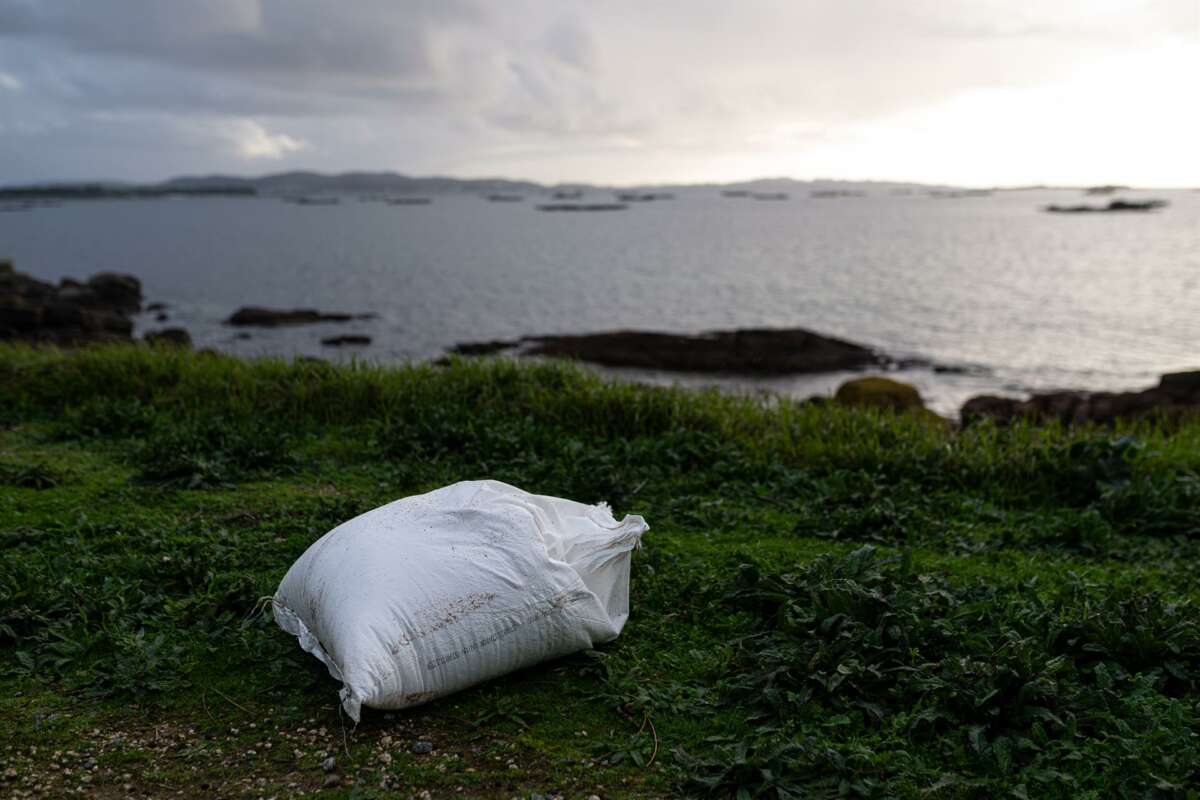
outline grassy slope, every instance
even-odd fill
[[[1118,431],[980,428],[954,435],[916,419],[605,383],[572,368],[471,362],[393,370],[232,360],[163,350],[112,347],[69,354],[0,348],[0,706],[0,786],[4,792],[81,790],[93,795],[280,796],[321,789],[324,757],[335,755],[340,786],[322,794],[469,796],[608,796],[1184,797],[1200,779],[1200,617],[1194,560],[1200,528],[1200,425]],[[369,713],[356,731],[342,731],[333,681],[255,606],[308,544],[338,522],[397,497],[480,476],[645,515],[653,527],[635,561],[632,617],[620,640],[599,650],[522,672],[411,713]],[[408,752],[416,738],[435,743],[431,756]]]

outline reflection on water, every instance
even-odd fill
[[[1129,197],[1167,196],[1172,206],[1160,212],[1134,215],[1052,215],[1037,211],[1044,204],[1076,201],[1075,192],[1014,192],[953,200],[883,196],[823,200],[795,196],[786,202],[746,203],[709,193],[687,194],[609,214],[545,214],[524,203],[491,203],[476,197],[439,197],[430,205],[408,207],[347,201],[335,206],[306,207],[267,198],[227,198],[81,203],[0,216],[0,256],[11,256],[19,269],[50,279],[105,270],[129,271],[142,277],[148,299],[170,303],[172,322],[189,328],[198,344],[247,355],[284,353],[348,359],[353,354],[320,346],[322,336],[365,332],[374,344],[353,352],[359,357],[390,361],[434,357],[454,342],[635,327],[680,331],[767,325],[807,327],[905,355],[986,368],[986,374],[946,375],[914,370],[897,376],[914,382],[939,410],[950,411],[970,394],[1055,387],[1122,388],[1151,384],[1161,372],[1200,364],[1200,194],[1183,192],[1128,193]],[[261,331],[242,341],[219,322],[243,303],[378,312],[377,321]],[[844,375],[746,381],[687,376],[681,382],[764,387],[805,396],[830,390]]]

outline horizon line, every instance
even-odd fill
[[[494,175],[468,177],[446,174],[413,174],[391,169],[374,170],[361,168],[326,171],[299,167],[271,172],[244,174],[219,171],[177,173],[161,179],[141,181],[115,178],[53,179],[0,185],[2,189],[99,184],[143,186],[155,186],[182,179],[204,179],[227,178],[235,180],[254,181],[295,173],[307,173],[329,179],[352,175],[385,175],[415,180],[442,180],[466,182],[501,181],[515,183],[528,183],[547,188],[570,187],[591,187],[599,189],[632,189],[640,187],[683,187],[725,186],[772,181],[784,181],[796,183],[818,183],[889,184],[967,190],[1011,191],[1025,189],[1045,189],[1082,190],[1095,187],[1111,186],[1132,190],[1186,191],[1200,188],[1186,185],[1164,186],[1145,186],[1117,183],[1027,183],[979,185],[882,178],[846,178],[828,177],[800,178],[789,176],[763,176],[731,180],[653,181],[633,183],[597,183],[589,181],[562,180],[547,182],[529,178]]]

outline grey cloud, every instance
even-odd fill
[[[590,31],[576,20],[560,19],[548,28],[543,36],[543,40],[546,51],[557,57],[561,62],[583,70],[588,70],[594,67],[597,58],[595,38]]]
[[[0,35],[31,35],[59,41],[75,52],[130,57],[242,75],[286,74],[301,77],[312,73],[339,75],[419,72],[427,63],[426,38],[431,26],[476,18],[473,8],[455,0],[416,0],[402,4],[373,0],[357,0],[351,5],[308,0],[107,0],[103,3],[50,0],[6,0],[0,7]]]
[[[71,161],[19,154],[14,131],[53,130],[53,147],[88,154],[147,177],[177,153],[172,172],[212,165],[237,168],[227,131],[261,131],[310,145],[286,156],[290,164],[401,168],[421,171],[503,158],[506,153],[536,154],[548,165],[568,153],[621,151],[623,164],[638,147],[648,154],[751,151],[768,141],[802,147],[847,136],[846,131],[980,89],[1035,87],[1094,62],[1197,34],[1199,6],[1193,0],[1093,3],[1072,0],[1036,6],[999,0],[855,0],[843,3],[701,0],[673,3],[512,0],[494,4],[477,0],[103,0],[0,0],[0,74],[20,91],[0,88],[0,172],[34,178]],[[148,149],[146,130],[158,136]]]

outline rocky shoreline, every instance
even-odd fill
[[[788,329],[739,329],[690,335],[629,330],[579,335],[523,337],[519,339],[461,343],[449,352],[464,356],[481,356],[505,353],[582,361],[609,367],[663,371],[762,376],[921,366],[938,373],[961,372],[966,368],[896,358],[861,345],[798,328]],[[1098,392],[1067,390],[1034,394],[1025,400],[983,394],[969,399],[961,409],[958,422],[964,427],[986,420],[1003,426],[1019,420],[1045,423],[1113,425],[1118,421],[1160,417],[1170,420],[1200,412],[1200,370],[1163,375],[1158,385],[1138,392]],[[885,377],[870,375],[844,382],[831,397],[812,397],[807,402],[825,402],[931,414],[914,386]]]
[[[529,336],[518,339],[462,343],[449,350],[454,355],[479,356],[502,354],[576,360],[613,368],[768,377],[792,374],[926,367],[937,373],[963,371],[961,367],[894,357],[866,346],[800,328],[759,328],[711,331],[692,335],[640,330],[624,330],[575,335]],[[165,322],[166,306],[158,302],[143,306],[141,281],[132,275],[101,271],[82,282],[67,277],[55,285],[15,271],[11,262],[0,260],[0,340],[68,347],[98,343],[133,342],[134,316],[144,311]],[[1016,422],[1113,425],[1116,421],[1161,418],[1169,421],[1200,412],[1200,370],[1163,375],[1156,386],[1134,392],[1098,392],[1071,390],[1035,393],[1026,399],[981,395],[969,399],[961,408],[958,422],[964,427],[986,421],[1003,426]],[[915,387],[883,376],[869,375],[844,382],[832,397],[813,397],[808,401],[921,413],[931,417]],[[245,306],[224,321],[234,327],[273,327],[368,320],[376,315]],[[150,344],[191,347],[191,337],[182,327],[146,331],[142,340]],[[368,346],[372,338],[355,332],[321,338],[321,345],[334,348]]]
[[[165,303],[152,303],[143,307],[142,285],[138,278],[127,274],[111,272],[96,273],[83,282],[66,277],[56,285],[16,271],[10,261],[0,260],[0,341],[15,341],[64,347],[109,343],[133,342],[134,316],[142,312],[154,313],[157,322],[168,320]],[[144,332],[143,341],[149,344],[191,347],[192,341],[187,331],[176,326]]]
[[[1071,390],[1037,393],[1025,400],[985,395],[972,398],[965,403],[959,416],[963,426],[988,419],[1002,425],[1021,420],[1037,422],[1057,422],[1067,425],[1088,424],[1111,425],[1118,421],[1161,417],[1169,420],[1200,412],[1200,371],[1189,371],[1163,375],[1156,386],[1134,392],[1094,392]]]
[[[15,271],[11,262],[1,261],[0,266],[0,340],[12,340],[68,346],[94,342],[132,341],[133,322],[130,315],[142,310],[141,282],[133,276],[110,272],[97,273],[83,282],[65,277],[57,286]]]

